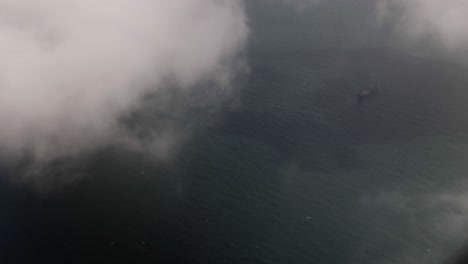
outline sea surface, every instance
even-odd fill
[[[114,147],[100,151],[80,163],[77,179],[51,191],[41,191],[9,180],[18,170],[3,169],[0,185],[0,263],[243,263],[291,264],[296,263],[441,263],[457,254],[468,241],[468,185],[465,178],[468,166],[468,66],[443,54],[398,44],[397,38],[376,23],[369,0],[348,1],[330,0],[315,6],[298,8],[268,1],[250,1],[246,6],[252,31],[247,54],[250,73],[233,92],[233,99],[221,104],[215,113],[203,114],[203,110],[187,111],[194,132],[178,149],[173,161],[160,162],[146,153]],[[357,103],[355,96],[359,89],[379,84],[382,88],[377,96]],[[152,122],[153,115],[147,113],[135,118],[134,123]],[[74,166],[60,164],[60,174],[75,174]]]

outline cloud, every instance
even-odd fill
[[[464,50],[468,45],[468,32],[465,27],[468,23],[468,1],[464,0],[378,0],[377,9],[379,18],[383,21],[393,21],[396,31],[409,40],[418,43],[424,42],[428,40],[434,41],[449,50]]]
[[[360,215],[361,219],[368,228],[361,233],[362,239],[351,256],[352,263],[372,262],[377,263],[435,263],[443,263],[457,255],[459,249],[466,241],[465,233],[468,228],[468,195],[464,190],[466,183],[456,188],[450,188],[434,192],[421,193],[399,192],[394,190],[382,191],[373,195],[365,194],[359,199]],[[384,250],[387,254],[378,254]]]
[[[138,109],[143,98],[150,93],[158,93],[169,88],[190,90],[204,82],[216,83],[217,87],[225,87],[236,73],[239,59],[244,47],[248,31],[243,6],[241,0],[13,0],[0,0],[0,151],[8,153],[30,152],[37,159],[47,159],[78,153],[108,144],[126,134],[120,120],[134,110]]]

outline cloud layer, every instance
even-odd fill
[[[468,24],[468,1],[464,0],[378,0],[378,13],[381,19],[390,19],[395,21],[396,28],[400,34],[412,41],[418,43],[429,41],[435,41],[451,51],[465,50],[468,45],[468,32],[466,28]]]
[[[220,85],[225,84],[235,72],[234,62],[243,49],[248,31],[241,1],[233,0],[0,0],[0,96],[0,151],[11,153],[29,151],[38,159],[78,153],[110,142],[123,133],[119,120],[128,113],[138,108],[140,101],[146,94],[158,91],[170,85],[181,88],[188,89],[203,81],[215,81]]]

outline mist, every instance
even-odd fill
[[[49,160],[59,157],[78,154],[101,147],[129,136],[120,119],[139,108],[144,98],[149,94],[163,95],[170,89],[192,90],[210,81],[218,89],[229,89],[230,82],[238,73],[248,32],[242,2],[237,0],[65,0],[0,0],[0,128],[0,152],[9,155],[18,155],[27,151],[37,160]],[[165,136],[165,140],[176,137]],[[157,106],[164,110],[164,105]]]
[[[394,34],[399,37],[398,41],[406,42],[415,46],[421,45],[427,45],[427,41],[452,52],[465,51],[468,44],[468,32],[465,27],[468,23],[468,0],[365,0],[367,4],[375,6],[375,14],[372,15],[377,21],[370,19],[369,23],[373,24],[375,23],[379,24],[381,29],[389,25],[392,29]],[[331,2],[348,2],[345,0],[265,0],[274,3],[286,4],[300,10]]]
[[[432,42],[447,50],[455,52],[461,51],[465,51],[468,44],[468,32],[465,27],[468,23],[468,1],[464,0],[381,0],[377,2],[377,13],[380,20],[385,22],[392,21],[395,31],[402,39],[410,42],[415,45],[424,44],[428,41]]]

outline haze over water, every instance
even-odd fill
[[[248,77],[240,81],[239,88],[215,110],[202,107],[187,110],[184,116],[170,115],[164,118],[179,118],[193,133],[171,162],[158,162],[144,153],[116,146],[107,148],[72,165],[58,163],[49,173],[69,174],[86,172],[87,176],[48,195],[3,179],[0,185],[0,259],[2,263],[336,263],[438,263],[451,257],[467,242],[466,235],[468,204],[465,193],[468,150],[468,68],[462,58],[434,52],[433,46],[416,50],[403,45],[397,45],[389,32],[374,24],[372,7],[364,1],[330,1],[298,10],[276,3],[254,1],[247,4],[251,33],[247,53],[250,70]],[[373,85],[382,86],[379,95],[359,103],[354,98],[360,89]],[[139,112],[128,121],[134,125],[152,123],[155,113]],[[20,172],[21,166],[2,170],[7,175]]]

